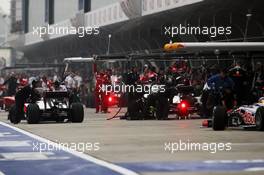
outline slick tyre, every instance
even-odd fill
[[[256,129],[259,131],[264,131],[264,107],[259,107],[256,112],[255,118],[256,122]]]
[[[38,124],[40,120],[40,110],[38,105],[36,104],[29,104],[27,108],[26,117],[27,115],[27,120],[28,124]]]
[[[11,123],[17,123],[21,122],[17,120],[19,120],[16,113],[16,105],[12,105],[14,106],[11,106],[10,111],[9,109],[8,120],[10,120]]]
[[[155,117],[159,120],[168,120],[169,108],[169,103],[167,98],[160,98],[162,99],[158,99],[156,103],[156,114],[155,112],[156,116]]]
[[[73,103],[71,106],[71,119],[73,123],[82,123],[84,119],[84,109],[82,104],[80,103]]]
[[[140,105],[137,101],[132,101],[132,102],[128,104],[128,113],[127,120],[140,120],[141,116],[141,112]]]
[[[212,124],[213,130],[217,131],[221,131],[225,130],[227,121],[226,123],[227,117],[226,108],[221,106],[216,106],[218,107],[215,107],[213,111]]]

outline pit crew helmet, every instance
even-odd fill
[[[264,97],[261,97],[258,101],[258,103],[263,104],[264,104]]]
[[[29,79],[29,84],[31,87],[35,86],[39,81],[40,83],[40,78],[38,77],[33,77]]]

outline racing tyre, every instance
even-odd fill
[[[226,126],[226,121],[227,117],[226,108],[221,106],[216,106],[218,107],[215,107],[213,111],[212,124],[213,130],[218,131],[220,131],[225,130]]]
[[[14,105],[12,106],[11,107],[9,111],[8,117],[8,121],[9,119],[11,123],[17,123],[16,112],[16,106]]]
[[[8,114],[8,118],[6,119],[10,120],[14,118],[16,111],[16,106],[14,105],[12,105],[10,109]]]
[[[159,120],[168,120],[169,108],[169,103],[167,98],[160,98],[162,99],[158,99],[156,103],[156,118]]]
[[[256,112],[256,116],[255,114],[256,120],[256,129],[259,131],[264,131],[264,107],[259,107]]]
[[[36,104],[29,104],[27,108],[26,117],[27,115],[27,120],[28,124],[38,124],[40,120],[40,110],[38,105]]]
[[[71,119],[73,123],[82,123],[84,119],[84,109],[82,104],[80,103],[73,103],[71,106]]]
[[[128,103],[128,111],[127,120],[141,120],[143,119],[142,115],[143,117],[142,106],[141,101],[134,100],[130,103]]]

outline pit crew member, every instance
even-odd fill
[[[26,100],[30,98],[33,101],[35,101],[40,98],[40,95],[37,93],[36,88],[39,86],[40,82],[39,80],[33,80],[31,85],[28,85],[23,88],[16,93],[15,97],[16,113],[15,118],[12,122],[15,124],[21,123],[20,122],[22,118],[23,120],[24,114],[24,105],[26,102]]]
[[[233,80],[234,84],[234,90],[236,93],[237,106],[238,105],[242,105],[245,100],[245,93],[247,93],[246,88],[246,87],[248,84],[246,77],[246,73],[244,69],[243,70],[239,64],[237,64],[237,65],[229,70],[230,78]]]
[[[232,106],[236,106],[235,97],[233,90],[235,85],[232,79],[228,76],[224,70],[220,70],[220,73],[213,76],[207,80],[207,84],[211,90],[212,90],[221,96],[215,97],[217,98],[221,98],[218,100],[221,100],[222,104],[228,109],[230,109],[234,107]]]
[[[102,92],[101,95],[101,112],[105,113],[109,113],[108,110],[108,98],[109,94],[106,93],[108,92]],[[102,80],[102,84],[105,85],[106,88],[106,85],[111,85],[111,77],[112,73],[111,69],[108,69],[104,75],[103,74]]]
[[[101,94],[102,94],[101,90],[103,83],[103,78],[104,74],[102,73],[98,73],[98,71],[95,77],[96,81],[96,83],[94,92],[95,100],[95,104],[96,112],[97,114],[100,110],[101,100]]]
[[[7,96],[13,96],[17,93],[16,92],[18,85],[18,81],[16,77],[14,72],[12,72],[10,78],[5,81],[3,85],[8,85],[7,94]]]

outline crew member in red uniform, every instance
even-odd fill
[[[236,96],[237,104],[239,106],[243,104],[246,100],[245,98],[247,93],[247,88],[246,88],[249,83],[247,82],[246,71],[237,63],[234,67],[229,70],[229,74],[231,79],[233,80],[234,84],[234,91]]]
[[[108,92],[102,92],[101,97],[102,98],[101,101],[102,101],[101,110],[103,113],[108,113],[108,100],[109,94],[106,93]],[[105,87],[107,86],[105,85],[111,85],[111,77],[112,73],[111,69],[108,69],[104,75],[103,78],[103,82],[102,82]]]
[[[169,67],[170,72],[176,74],[174,73],[178,73],[178,68],[176,63],[173,64],[173,65]]]
[[[19,83],[21,84],[18,84],[22,87],[24,87],[28,85],[28,79],[24,77],[25,78],[20,78]]]
[[[47,80],[47,86],[50,91],[54,90],[53,89],[54,84],[52,80],[48,79],[50,80]]]
[[[101,95],[103,92],[102,93],[103,78],[104,74],[102,73],[97,72],[95,77],[96,79],[96,83],[94,92],[95,98],[95,102],[96,112],[97,114],[100,110],[101,100]]]
[[[151,67],[151,68],[148,73],[148,75],[147,73],[149,81],[154,82],[158,81],[157,80],[158,74],[156,72],[156,68],[155,67]]]
[[[140,82],[143,84],[147,84],[149,82],[148,75],[149,74],[145,74],[145,73],[141,75],[140,78]]]
[[[144,71],[142,75],[140,75],[140,79],[139,79],[141,83],[145,84],[148,83],[149,79],[148,78],[149,69],[148,65],[144,65]]]
[[[144,84],[146,84],[150,82],[151,81],[156,81],[157,79],[157,74],[155,70],[155,67],[149,68],[146,64],[144,67],[144,71],[143,75],[140,76],[140,82]]]

